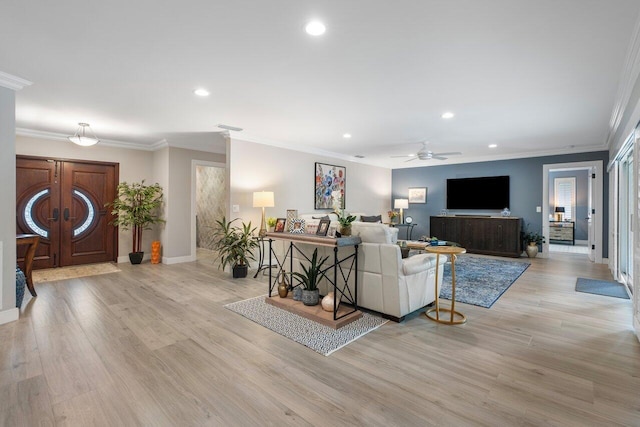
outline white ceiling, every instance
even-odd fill
[[[640,7],[639,0],[444,0],[254,1],[67,0],[60,2],[33,0],[3,0],[0,15],[0,70],[35,82],[17,94],[17,128],[71,135],[80,121],[88,122],[99,138],[153,146],[164,140],[171,145],[214,149],[218,123],[245,128],[238,138],[342,156],[365,155],[365,162],[392,167],[434,165],[438,160],[405,162],[388,156],[416,152],[425,139],[433,151],[462,151],[454,162],[605,149],[612,111]],[[328,28],[325,36],[314,38],[304,33],[303,27],[312,18],[322,19]],[[208,98],[195,97],[191,91],[202,86],[212,93]],[[457,115],[447,122],[439,117],[447,109]],[[346,131],[354,135],[348,142],[341,137]]]

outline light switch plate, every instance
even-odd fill
[[[237,213],[240,211],[240,206],[238,205],[232,205],[232,212]]]
[[[536,212],[539,213],[543,212],[542,211],[542,210],[541,206],[537,206],[536,208]]]

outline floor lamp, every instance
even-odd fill
[[[259,232],[259,237],[264,238],[267,232],[266,226],[265,215],[265,207],[274,207],[274,193],[269,191],[263,191],[259,192],[253,192],[253,207],[258,207],[262,208],[262,212],[261,225]]]
[[[395,199],[394,204],[394,209],[400,209],[400,219],[399,223],[404,225],[404,222],[403,209],[407,209],[409,207],[408,204],[408,199]]]

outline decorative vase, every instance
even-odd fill
[[[332,312],[334,308],[334,302],[335,296],[334,292],[330,292],[322,299],[321,303],[322,309],[329,312]]]
[[[343,236],[350,236],[351,234],[352,228],[351,224],[345,226],[343,225],[340,226],[340,234]]]
[[[279,274],[278,277],[278,293],[281,298],[286,298],[288,294],[289,288],[288,282],[286,278],[286,273],[283,269]]]
[[[16,307],[21,308],[24,296],[26,280],[26,278],[24,274],[20,268],[16,265]]]
[[[525,250],[529,258],[533,258],[537,256],[538,252],[538,246],[536,242],[530,242],[527,246]]]
[[[306,289],[302,291],[302,301],[304,305],[309,306],[314,306],[318,304],[319,302],[319,291],[318,289],[312,290],[306,290]]]
[[[153,241],[151,244],[151,264],[156,264],[160,263],[160,256],[161,242],[159,241]]]
[[[302,299],[302,294],[303,290],[301,286],[297,286],[293,288],[293,299],[296,301],[301,301]]]
[[[246,265],[235,265],[233,268],[233,278],[245,278],[247,275],[248,270],[248,266]]]

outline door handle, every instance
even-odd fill
[[[69,221],[67,220],[71,219],[73,220],[77,218],[75,217],[70,217],[69,208],[65,208],[63,215],[65,221]]]
[[[57,222],[59,218],[59,212],[58,208],[54,208],[53,211],[52,216],[53,214],[52,218],[48,218],[49,221]]]

